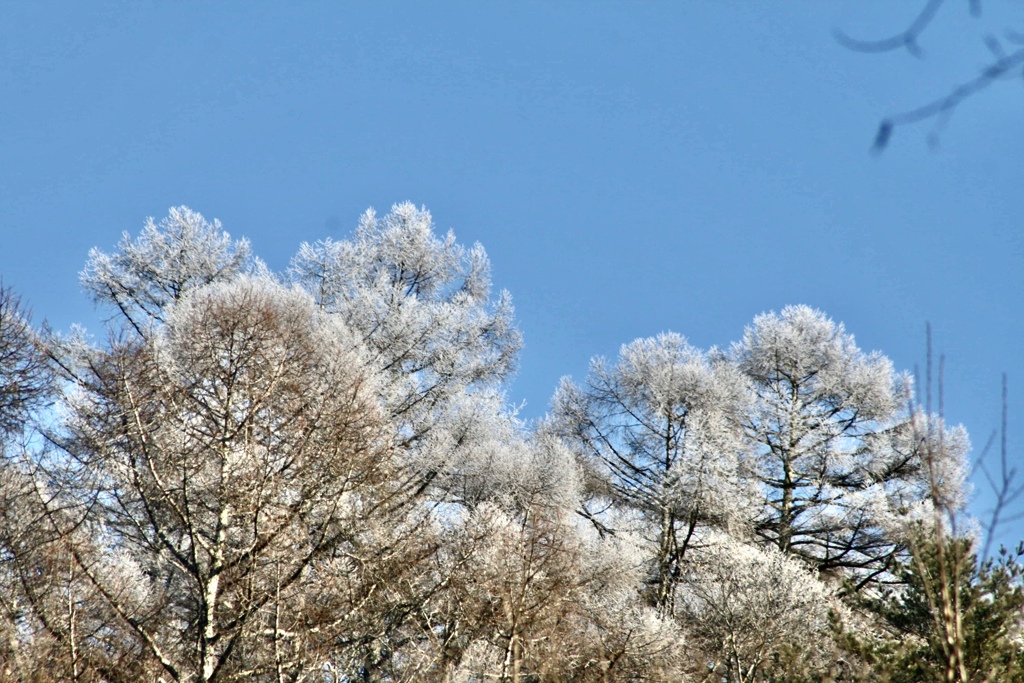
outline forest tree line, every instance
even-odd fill
[[[492,295],[487,254],[436,232],[429,212],[405,202],[382,217],[367,211],[351,238],[302,244],[286,272],[275,273],[214,221],[182,206],[123,239],[112,254],[93,248],[81,276],[84,289],[110,315],[103,338],[35,329],[17,293],[0,288],[0,681],[435,681],[442,682],[807,681],[1024,681],[1024,584],[1016,550],[981,553],[981,533],[967,515],[970,443],[963,427],[949,426],[886,356],[862,351],[842,325],[806,305],[758,315],[729,347],[700,350],[672,332],[625,344],[615,359],[596,358],[582,380],[563,379],[543,420],[524,424],[504,396],[522,343],[508,292]]]

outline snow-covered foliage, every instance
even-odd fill
[[[753,516],[756,491],[751,487],[743,437],[739,428],[740,415],[748,399],[741,375],[718,354],[707,355],[691,346],[678,334],[664,334],[652,339],[641,339],[622,347],[618,362],[612,367],[603,359],[594,360],[584,388],[564,379],[554,399],[551,430],[569,440],[591,471],[595,494],[604,493],[613,502],[640,512],[647,520],[658,545],[653,572],[658,605],[671,611],[673,586],[679,574],[680,564],[699,526],[741,527]]]
[[[508,409],[500,395],[485,392],[465,395],[450,404],[442,423],[426,437],[424,451],[431,456],[430,467],[438,473],[434,486],[446,499],[472,507],[487,500],[510,510],[521,510],[536,506],[573,510],[580,503],[581,477],[578,463],[567,447],[558,439],[545,435],[527,435],[523,426]]]
[[[90,250],[87,263],[80,277],[83,286],[97,302],[113,308],[140,334],[145,334],[152,324],[163,321],[167,307],[195,288],[215,282],[229,280],[242,273],[264,272],[266,267],[252,256],[249,242],[245,239],[234,241],[223,231],[219,221],[208,222],[202,215],[183,206],[171,208],[168,215],[158,223],[149,217],[140,235],[134,241],[127,232],[123,234],[118,253],[108,254],[97,248]]]
[[[914,407],[911,384],[883,355],[862,353],[841,325],[805,305],[759,316],[730,349],[702,351],[672,332],[626,344],[614,360],[595,359],[584,382],[561,381],[549,417],[534,426],[521,421],[505,396],[521,341],[507,292],[490,298],[489,262],[482,248],[435,235],[430,213],[403,202],[381,218],[367,211],[351,239],[302,244],[286,275],[273,274],[219,225],[182,206],[121,242],[118,253],[91,252],[81,280],[94,299],[115,312],[105,344],[79,331],[65,339],[34,333],[13,294],[0,294],[0,681],[274,681],[580,682],[870,680],[925,652],[929,670],[1024,680],[1024,650],[1018,638],[1024,571],[1009,556],[971,572],[971,525],[963,522],[970,443],[964,430]],[[910,633],[913,649],[892,644]],[[54,410],[43,403],[58,384]]]
[[[808,306],[797,306],[758,316],[730,352],[732,360],[749,381],[756,400],[742,422],[747,436],[756,449],[757,471],[765,501],[754,526],[758,536],[783,551],[806,559],[823,572],[850,571],[868,579],[886,567],[895,548],[883,531],[895,509],[890,503],[899,495],[903,506],[914,484],[927,479],[919,457],[899,444],[908,432],[909,381],[895,373],[889,360],[878,353],[864,354],[844,328]]]
[[[901,451],[912,453],[922,471],[926,472],[927,476],[908,483],[911,488],[907,497],[914,501],[928,500],[944,510],[959,511],[967,505],[970,486],[967,480],[970,473],[969,453],[971,448],[970,440],[966,430],[962,425],[948,426],[943,418],[916,410],[912,415],[905,432]],[[914,444],[911,448],[906,443],[907,433],[913,438]]]
[[[707,654],[709,668],[720,680],[739,683],[772,679],[781,669],[790,668],[809,674],[815,669],[826,669],[830,653],[821,645],[828,640],[828,616],[834,600],[830,592],[804,564],[784,554],[775,546],[756,547],[723,534],[714,534],[714,538],[688,558],[678,595],[678,611],[689,631]]]
[[[590,530],[581,529],[568,512],[538,508],[514,515],[494,505],[484,504],[469,512],[455,545],[462,560],[453,580],[454,590],[441,634],[448,647],[445,674],[455,681],[483,681],[488,680],[683,681],[684,637],[677,623],[636,602],[635,589],[639,571],[630,545],[600,538]]]
[[[339,315],[350,328],[361,334],[370,353],[372,366],[388,378],[384,395],[389,411],[404,423],[407,440],[419,439],[442,419],[448,404],[466,391],[496,386],[511,375],[521,343],[509,294],[503,290],[495,301],[490,300],[490,265],[484,249],[478,244],[467,250],[456,242],[451,230],[442,240],[435,235],[431,213],[408,202],[393,206],[391,212],[379,218],[371,209],[362,216],[353,239],[340,241],[326,239],[313,244],[303,243],[290,265],[290,277],[308,291],[325,311]]]

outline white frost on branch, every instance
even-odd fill
[[[81,283],[97,302],[110,306],[122,315],[138,333],[145,334],[152,325],[164,321],[166,307],[194,289],[214,282],[228,280],[242,273],[266,273],[266,266],[252,256],[249,242],[245,238],[234,242],[217,219],[210,223],[200,214],[184,206],[170,208],[168,215],[158,223],[149,218],[139,236],[134,240],[125,232],[119,245],[119,251],[109,255],[96,247],[90,250],[86,266],[80,275]]]

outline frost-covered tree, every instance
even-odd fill
[[[31,325],[19,298],[11,289],[0,284],[0,446],[7,436],[23,431],[30,414],[45,398],[51,387],[52,378],[43,347]]]
[[[891,362],[879,353],[864,354],[843,327],[807,305],[758,316],[729,354],[754,390],[755,402],[743,419],[747,438],[756,446],[757,470],[765,503],[754,528],[757,536],[786,553],[804,558],[821,572],[853,572],[862,581],[879,575],[888,566],[895,547],[886,530],[896,512],[928,496],[927,478],[908,417],[908,381],[894,372]],[[944,468],[962,467],[963,448],[948,451]],[[963,481],[949,476],[950,496]]]
[[[722,534],[715,534],[713,539],[689,558],[679,594],[679,611],[681,619],[703,652],[709,674],[714,680],[735,683],[759,681],[792,680],[791,675],[798,674],[810,679],[812,673],[826,671],[830,660],[829,611],[834,607],[831,593],[804,564],[784,554],[774,546],[756,547]]]
[[[376,541],[364,540],[363,551],[330,560],[331,571],[318,577],[338,590],[314,603],[293,592],[291,604],[305,604],[325,618],[333,609],[335,627],[349,629],[351,636],[332,644],[325,628],[315,637],[300,639],[292,629],[289,642],[275,641],[275,649],[330,653],[325,661],[333,670],[383,676],[396,645],[389,640],[405,618],[389,611],[390,601],[370,598],[390,572],[409,572],[416,562],[382,549],[420,538],[416,557],[427,558],[435,548],[421,503],[425,493],[446,504],[477,504],[487,499],[520,508],[544,497],[558,497],[563,486],[573,487],[574,464],[559,449],[528,446],[500,393],[500,384],[511,374],[521,342],[507,292],[491,301],[488,259],[482,247],[462,248],[451,233],[438,239],[429,212],[402,203],[381,219],[368,211],[352,240],[302,245],[288,276],[315,298],[317,326],[352,331],[340,352],[336,343],[324,345],[323,354],[337,353],[375,377],[369,392],[383,404],[382,420],[390,437],[391,469],[387,479],[393,506],[403,512],[389,524],[366,524]],[[81,279],[95,300],[112,308],[137,341],[118,342],[108,351],[95,351],[79,340],[61,343],[55,351],[68,379],[95,390],[98,369],[108,370],[112,358],[142,357],[170,347],[168,340],[196,293],[260,276],[267,291],[275,289],[264,265],[251,255],[247,240],[233,241],[219,225],[182,206],[158,223],[150,219],[137,239],[125,236],[114,255],[93,250]],[[409,581],[390,597],[405,604],[404,613],[431,591],[430,582]],[[234,653],[256,661],[260,646],[255,640],[242,640]],[[526,478],[516,460],[521,453],[534,461]],[[308,313],[308,298],[296,308]],[[486,424],[473,424],[477,416],[486,416]],[[202,372],[217,372],[219,368],[207,365]],[[349,352],[359,346],[358,361]],[[63,443],[70,451],[76,438]]]
[[[450,230],[443,239],[435,236],[431,213],[408,202],[393,206],[389,213],[379,218],[371,209],[363,215],[352,240],[324,240],[313,244],[303,243],[291,264],[290,276],[311,294],[321,308],[340,317],[349,327],[358,332],[371,352],[370,363],[390,380],[383,386],[389,411],[403,423],[406,442],[418,440],[442,419],[450,401],[457,400],[465,392],[496,386],[511,375],[521,343],[509,294],[503,291],[493,303],[490,298],[490,265],[484,249],[478,244],[467,250],[456,242]]]
[[[419,477],[408,484],[420,490],[439,473],[427,464],[438,459],[421,442],[428,433],[451,423],[449,406],[466,403],[467,395],[480,393],[484,402],[511,375],[521,343],[508,293],[503,291],[494,301],[490,296],[489,260],[480,244],[467,249],[457,243],[452,232],[439,239],[428,211],[404,202],[382,217],[367,211],[351,239],[302,244],[287,276],[313,296],[318,306],[357,333],[369,353],[365,362],[383,379],[378,388],[403,444],[420,446],[407,454],[422,463]],[[116,252],[109,254],[93,248],[81,277],[84,288],[143,338],[166,321],[170,308],[195,288],[248,275],[270,277],[264,264],[253,256],[247,240],[232,240],[217,221],[210,222],[186,207],[176,207],[160,222],[149,219],[137,239],[125,234]]]
[[[738,427],[746,396],[741,374],[719,354],[705,355],[677,334],[665,334],[623,345],[618,362],[611,366],[603,359],[594,360],[584,388],[565,379],[555,395],[551,428],[574,445],[591,471],[591,492],[642,516],[648,526],[655,549],[651,578],[653,603],[670,614],[683,558],[701,527],[725,526],[744,522],[756,494],[746,480],[743,439]],[[584,514],[593,517],[591,508],[584,508]]]
[[[590,528],[581,528],[572,510],[539,506],[514,514],[486,502],[468,512],[454,529],[455,537],[445,553],[450,566],[450,588],[438,606],[433,627],[424,630],[434,666],[413,677],[417,680],[461,681],[571,681],[611,683],[621,681],[682,681],[684,642],[677,624],[638,602],[635,587],[639,577],[634,548],[619,539],[602,539]]]
[[[81,681],[113,683],[158,679],[160,671],[104,597],[80,563],[85,562],[94,567],[104,561],[103,586],[123,596],[132,590],[134,566],[118,553],[102,558],[113,550],[92,543],[79,519],[57,503],[43,476],[35,476],[17,463],[7,463],[0,485],[0,681],[46,683],[52,681]]]
[[[40,518],[35,482],[21,462],[32,432],[31,425],[36,412],[47,400],[53,387],[53,379],[42,340],[32,328],[26,310],[13,290],[0,284],[0,681],[29,680],[36,675],[40,681],[59,680],[62,673],[74,673],[74,667],[67,668],[69,649],[48,633],[31,608],[33,598],[59,602],[59,588],[43,591],[29,590],[41,584],[49,588],[67,579],[67,572],[52,572],[50,545],[55,541],[53,534],[43,534],[29,523]],[[46,661],[52,662],[49,678],[38,672]]]
[[[582,473],[574,455],[561,440],[544,433],[531,434],[509,409],[501,395],[482,392],[462,396],[448,405],[441,422],[425,439],[424,451],[430,455],[429,466],[438,473],[434,483],[446,501],[470,508],[486,503],[495,504],[508,511],[517,512],[534,507],[572,507],[581,499]]]
[[[95,247],[90,250],[86,266],[80,275],[81,283],[95,301],[113,308],[139,335],[145,335],[152,324],[165,321],[166,309],[192,289],[215,282],[229,280],[240,274],[257,272],[265,268],[252,257],[249,241],[242,239],[234,242],[216,219],[211,223],[200,214],[184,206],[170,208],[168,215],[158,223],[149,218],[139,236],[135,240],[125,231],[117,252],[108,254]]]
[[[166,322],[143,340],[116,342],[109,349],[93,351],[65,405],[66,425],[55,438],[65,454],[50,461],[53,492],[47,503],[51,520],[64,519],[62,533],[86,533],[97,553],[71,552],[76,570],[88,578],[128,639],[128,646],[158,665],[169,680],[295,680],[324,663],[311,660],[311,634],[324,639],[340,614],[324,614],[306,594],[325,590],[340,561],[349,582],[361,579],[360,561],[378,547],[371,534],[376,527],[401,528],[401,517],[389,517],[398,507],[388,428],[377,405],[376,388],[356,338],[339,320],[321,314],[307,294],[261,279],[241,278],[193,289],[163,311]]]

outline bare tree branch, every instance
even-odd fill
[[[870,53],[879,53],[892,51],[905,48],[909,53],[919,58],[923,57],[923,53],[918,43],[919,38],[935,17],[944,0],[928,0],[916,18],[906,29],[895,35],[883,39],[867,40],[853,38],[840,29],[834,29],[833,35],[840,44],[854,51]]]
[[[954,87],[947,93],[917,107],[885,117],[879,124],[872,145],[872,151],[877,154],[883,151],[889,144],[896,127],[918,123],[930,119],[936,119],[935,127],[929,136],[929,144],[937,145],[938,132],[944,127],[955,111],[964,101],[996,82],[1014,74],[1024,65],[1024,47],[1008,53],[993,33],[987,33],[982,40],[996,60],[987,65],[978,76]],[[895,35],[880,39],[868,40],[853,38],[839,28],[833,30],[834,38],[843,46],[854,51],[866,53],[881,53],[904,49],[915,57],[922,58],[924,54],[919,43],[920,38],[933,22],[945,0],[927,0],[916,18],[902,31]],[[1005,36],[1008,41],[1018,45],[1024,44],[1024,36],[1012,30],[1005,30]],[[978,18],[981,14],[981,0],[968,0],[970,15]]]

